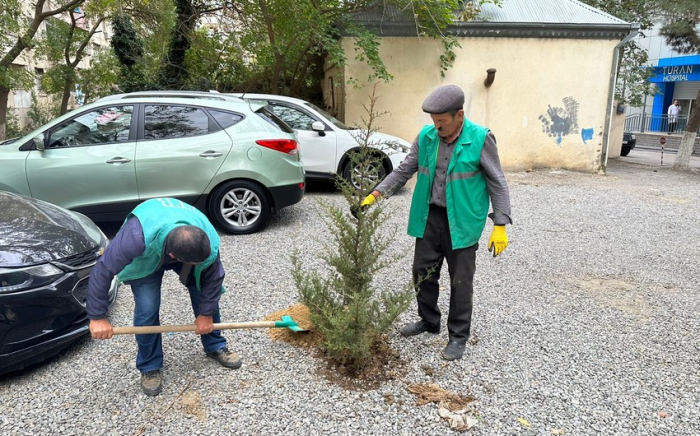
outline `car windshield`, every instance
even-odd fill
[[[334,117],[324,110],[309,102],[305,102],[304,104],[309,107],[316,111],[330,122],[335,126],[341,129],[346,130],[354,130],[357,128],[352,128],[347,126],[342,122]]]

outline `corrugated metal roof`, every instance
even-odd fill
[[[481,8],[481,18],[485,21],[507,23],[557,23],[580,24],[626,24],[626,22],[618,18],[575,0],[502,0],[502,7],[498,7],[492,4],[484,4]]]
[[[576,0],[502,0],[502,7],[498,7],[492,4],[484,4],[481,8],[481,18],[472,22],[486,21],[496,23],[548,23],[571,24],[627,24],[626,22]],[[356,19],[361,22],[379,22],[386,23],[413,22],[411,10],[400,10],[393,6],[384,5],[375,9],[356,13]]]

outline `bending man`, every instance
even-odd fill
[[[172,270],[180,276],[180,281],[188,288],[195,319],[196,333],[200,335],[206,355],[228,368],[239,368],[242,363],[240,358],[226,347],[226,340],[219,331],[213,331],[213,323],[220,323],[219,307],[218,303],[223,289],[224,272],[219,255],[219,237],[212,225],[204,215],[192,206],[172,198],[159,198],[146,201],[133,210],[100,259],[91,273],[87,293],[87,313],[90,320],[90,331],[94,339],[110,339],[113,334],[112,326],[106,318],[108,285],[116,274],[122,282],[130,285],[135,299],[134,326],[149,326],[160,325],[159,315],[162,281],[165,270]],[[162,389],[162,373],[163,362],[162,339],[160,334],[135,335],[138,348],[136,367],[141,373],[141,389],[147,395],[158,395]]]

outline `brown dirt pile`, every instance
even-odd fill
[[[298,303],[288,308],[274,312],[265,317],[265,321],[279,321],[283,315],[291,316],[301,329],[310,330],[307,332],[294,332],[285,328],[272,328],[268,330],[269,336],[274,340],[281,340],[289,343],[295,346],[307,349],[316,348],[322,338],[319,332],[315,330],[315,327],[310,319],[309,310],[304,304]]]
[[[465,397],[448,391],[441,388],[436,384],[430,383],[421,383],[417,384],[409,385],[407,389],[412,393],[418,397],[416,401],[417,405],[421,406],[430,403],[441,404],[446,407],[451,411],[457,411],[465,408],[475,399],[470,396]]]

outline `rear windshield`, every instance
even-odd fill
[[[295,133],[292,129],[278,117],[270,111],[263,107],[254,112],[269,123],[275,126],[284,132],[289,133]]]

